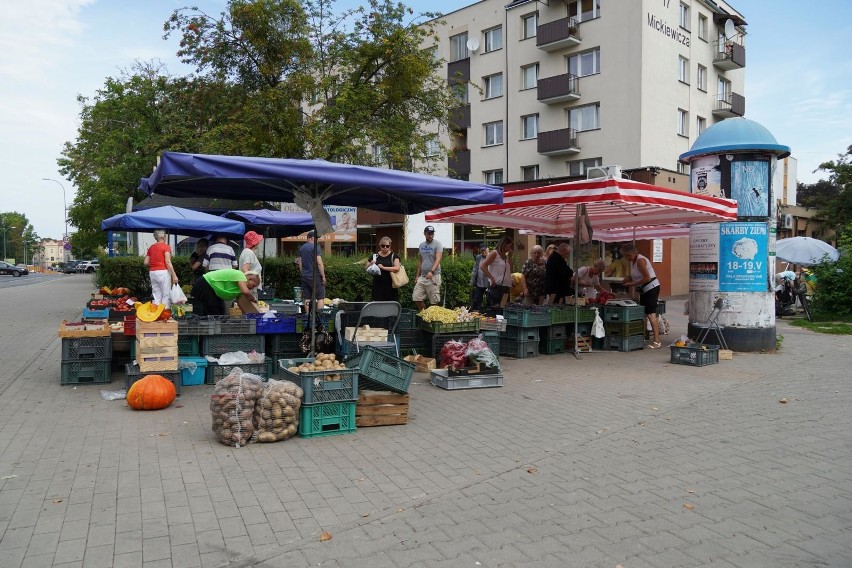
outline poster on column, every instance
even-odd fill
[[[714,291],[719,291],[719,228],[717,224],[694,224],[690,229],[689,276],[689,290]]]
[[[719,257],[721,266],[719,284],[719,290],[725,292],[757,292],[766,291],[768,270],[768,224],[764,222],[736,222],[720,224]]]
[[[738,217],[742,218],[755,217],[768,217],[770,213],[769,185],[770,179],[770,163],[765,160],[753,160],[745,159],[738,155],[731,165],[731,198],[738,202]]]

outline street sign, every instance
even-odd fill
[[[63,250],[69,251],[71,250],[71,246],[70,243],[66,242],[63,247],[65,249]]]

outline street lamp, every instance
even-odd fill
[[[63,260],[67,260],[66,259],[67,252],[64,247],[65,245],[65,241],[68,237],[67,216],[67,203],[65,189],[63,184],[56,179],[48,178],[42,178],[43,181],[51,181],[57,183],[62,188],[63,194],[64,213],[65,227],[65,231],[63,241]]]

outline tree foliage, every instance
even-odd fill
[[[35,231],[25,214],[17,212],[0,212],[0,249],[0,255],[2,255],[5,247],[7,257],[16,259],[16,263],[23,262],[25,256],[28,262],[37,251],[36,245],[41,239]]]
[[[850,145],[845,154],[839,154],[837,160],[828,161],[821,164],[817,171],[823,171],[828,172],[829,176],[826,183],[831,185],[832,191],[826,190],[817,205],[819,216],[825,220],[827,226],[832,229],[839,235],[852,226],[852,145]]]

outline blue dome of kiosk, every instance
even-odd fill
[[[758,123],[744,118],[729,118],[713,125],[703,132],[696,140],[690,150],[680,155],[679,160],[687,163],[697,156],[719,153],[742,151],[756,151],[773,153],[780,158],[789,156],[791,152],[790,147],[779,144],[773,135],[765,127]]]

